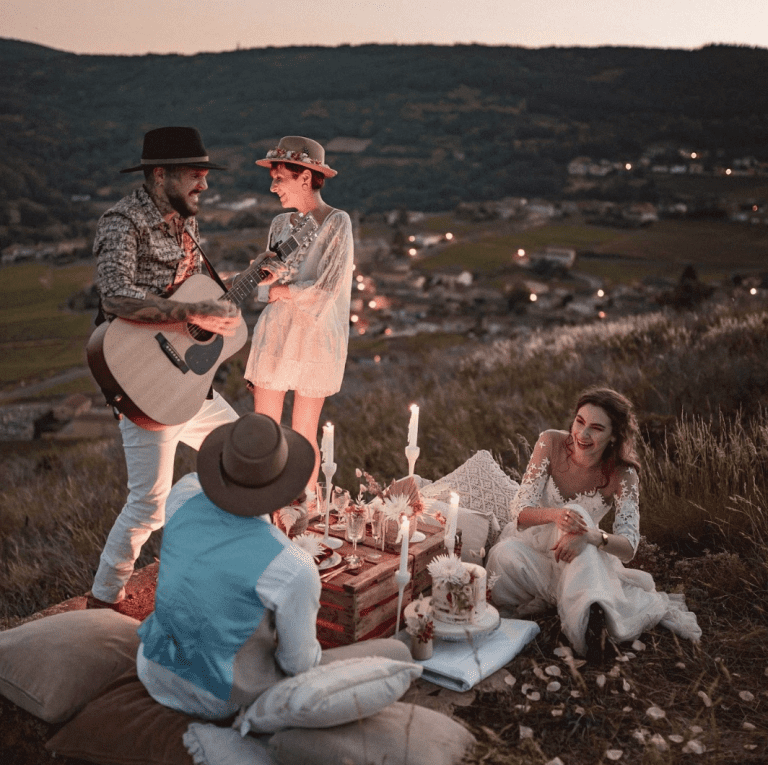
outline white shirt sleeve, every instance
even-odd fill
[[[263,604],[274,613],[278,645],[275,654],[275,658],[283,671],[291,676],[312,668],[319,663],[322,651],[316,636],[316,624],[321,586],[317,567],[309,554],[298,546],[290,543],[266,568],[257,582],[256,590]]]

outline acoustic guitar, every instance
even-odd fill
[[[88,364],[108,403],[136,424],[147,430],[159,430],[186,422],[198,412],[207,395],[217,369],[221,363],[239,350],[247,340],[248,330],[244,320],[240,322],[234,335],[229,337],[209,332],[192,323],[151,324],[117,318],[97,326],[86,346]],[[198,273],[185,280],[169,299],[184,302],[223,299],[240,306],[268,274],[263,267],[273,261],[269,258],[253,263],[240,275],[232,288],[225,292],[212,278]],[[300,216],[286,239],[272,248],[278,261],[284,262],[287,257],[316,236],[318,225],[311,212]]]

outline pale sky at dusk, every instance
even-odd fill
[[[274,0],[19,0],[2,0],[0,36],[33,42],[61,50],[85,54],[123,54],[216,52],[267,46],[412,43],[514,45],[529,47],[618,45],[663,48],[697,48],[713,42],[768,47],[768,0],[586,0],[295,0],[285,3]]]

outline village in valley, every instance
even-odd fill
[[[714,221],[734,232],[763,232],[768,224],[768,202],[759,196],[703,194],[705,179],[751,179],[759,190],[768,167],[749,157],[722,162],[683,148],[647,151],[638,161],[612,161],[578,157],[570,161],[562,200],[514,197],[462,203],[447,214],[402,210],[368,213],[350,210],[355,238],[355,268],[352,289],[348,370],[402,362],[400,338],[441,335],[481,342],[524,337],[541,328],[611,321],[664,309],[685,310],[716,302],[749,305],[764,301],[768,291],[768,268],[760,270],[761,258],[750,259],[757,267],[738,270],[729,265],[728,253],[703,263],[678,252],[666,260],[656,252],[618,253],[605,246],[563,244],[563,231],[604,232],[624,232],[629,236],[674,222]],[[225,199],[214,187],[207,194],[199,215],[203,245],[223,278],[235,276],[262,250],[267,238],[269,220],[281,210],[269,194],[254,194]],[[81,433],[112,431],[114,423],[81,396],[52,408],[44,403],[3,407],[0,430],[6,438],[75,437]],[[3,267],[32,262],[63,266],[91,261],[91,240],[86,237],[35,245],[11,244],[0,253]],[[641,185],[649,180],[690,179],[691,194],[668,194],[662,201],[607,201],[592,193],[610,184]],[[95,313],[98,301],[94,285],[71,296],[65,310]],[[247,325],[253,328],[263,307],[255,291],[242,307]],[[94,222],[111,200],[72,200],[94,208]],[[350,141],[337,143],[337,151],[360,151],[361,146]],[[510,243],[527,239],[537,244],[521,248]]]

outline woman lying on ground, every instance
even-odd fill
[[[639,463],[635,448],[637,425],[631,401],[609,388],[592,388],[579,397],[570,431],[548,430],[539,436],[512,508],[512,518],[488,556],[488,573],[500,575],[491,594],[496,605],[512,608],[516,616],[530,615],[556,604],[563,632],[577,653],[593,661],[602,661],[606,647],[606,634],[616,642],[632,640],[659,623],[683,637],[697,641],[702,635],[694,614],[687,610],[682,596],[656,592],[651,574],[623,566],[633,558],[639,542]],[[615,517],[611,534],[599,529],[599,521],[613,508]]]

